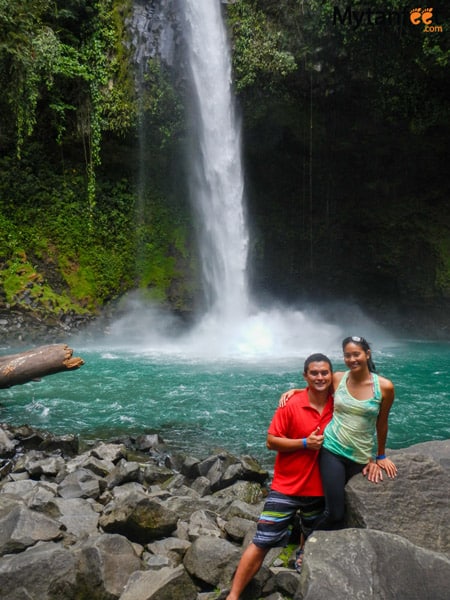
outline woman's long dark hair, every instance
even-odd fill
[[[342,343],[343,352],[347,344],[352,343],[359,345],[367,354],[367,351],[371,351],[370,345],[365,338],[357,336],[349,336],[344,339]],[[370,356],[367,361],[369,371],[375,373],[377,372],[374,362]]]

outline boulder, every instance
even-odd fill
[[[147,545],[148,550],[153,554],[162,556],[167,558],[170,564],[170,566],[175,567],[180,565],[187,550],[191,544],[187,540],[183,540],[176,537],[171,537],[159,540]]]
[[[126,446],[123,444],[106,443],[100,442],[91,451],[91,455],[101,460],[114,462],[112,463],[116,464],[121,458],[126,458],[127,452]]]
[[[150,598],[154,600],[224,600],[242,551],[253,537],[267,491],[259,479],[264,472],[247,457],[236,458],[222,450],[203,460],[177,455],[173,459],[152,447],[140,455],[131,437],[112,443],[99,443],[77,456],[64,455],[60,448],[41,450],[47,435],[28,428],[4,428],[12,455],[0,461],[0,565],[0,600],[44,599],[61,600],[137,600]],[[273,548],[266,556],[263,565],[242,596],[242,600],[296,598],[356,598],[384,600],[447,599],[449,507],[445,490],[450,463],[450,442],[433,442],[390,453],[399,466],[399,478],[374,485],[359,475],[346,485],[348,521],[360,527],[336,532],[319,532],[308,539],[302,576],[293,571],[292,549]],[[24,452],[24,439],[33,449]],[[143,449],[151,440],[141,440]]]
[[[201,461],[196,457],[189,455],[184,457],[182,463],[180,467],[180,472],[187,477],[191,479],[194,479],[200,476],[200,471],[199,466]]]
[[[267,583],[270,583],[272,590],[276,589],[292,599],[298,587],[298,575],[295,570],[291,569],[278,567],[278,568],[271,568],[272,577],[266,584],[264,588],[265,593],[267,590]]]
[[[137,450],[143,452],[147,452],[152,449],[158,449],[164,446],[164,441],[160,435],[156,433],[152,434],[146,434],[140,435],[136,438],[135,445]]]
[[[106,494],[113,501],[118,503],[123,502],[136,502],[142,499],[149,497],[149,493],[140,483],[136,482],[131,482],[118,486],[117,486],[111,490],[108,490]]]
[[[211,486],[210,482],[208,478],[204,476],[198,476],[192,484],[192,489],[197,492],[201,496],[206,496],[211,494]]]
[[[225,523],[225,530],[230,539],[239,543],[242,543],[248,532],[251,531],[253,535],[256,531],[256,527],[254,521],[235,516]]]
[[[164,567],[168,567],[179,566],[177,565],[172,565],[168,557],[160,555],[155,555],[147,553],[144,553],[142,557],[148,570],[154,570],[152,571],[158,570]]]
[[[87,500],[80,498],[54,498],[46,504],[45,508],[46,514],[50,514],[53,518],[63,525],[66,531],[78,537],[95,533],[98,531],[99,514],[94,509],[92,503]]]
[[[294,600],[322,600],[327,597],[336,600],[348,600],[349,598],[397,600],[447,600],[449,596],[450,560],[444,555],[424,549],[399,536],[374,530],[346,529],[339,531],[319,531],[310,536],[306,544],[302,573]]]
[[[209,457],[196,465],[196,469],[199,475],[207,478],[210,483],[210,487],[212,492],[222,489],[231,485],[239,480],[248,480],[262,483],[268,478],[268,472],[262,469],[258,463],[252,458],[247,456],[239,459],[225,451]]]
[[[237,479],[255,482],[260,484],[264,484],[268,478],[269,474],[267,470],[262,468],[258,461],[250,455],[244,455],[240,457],[240,464],[241,470]]]
[[[6,425],[2,427],[13,436],[16,444],[20,446],[26,451],[35,450],[39,450],[62,455],[67,457],[77,454],[79,450],[79,441],[77,436],[73,434],[62,435],[58,436],[48,432],[44,432],[31,427],[28,425],[24,425],[17,427]]]
[[[255,575],[248,586],[245,589],[241,596],[241,600],[255,600],[253,599],[264,597],[276,590],[275,583],[275,577],[270,567],[275,551],[269,551],[270,557],[267,555],[260,570]]]
[[[206,510],[197,510],[192,513],[188,522],[188,537],[191,542],[202,536],[223,537],[223,533],[218,524],[217,520],[217,516],[214,512]]]
[[[10,496],[14,496],[23,501],[32,509],[34,503],[40,504],[37,498],[40,497],[43,501],[47,501],[57,495],[57,486],[55,483],[30,479],[25,479],[23,480],[5,480],[0,483],[0,494],[6,494]]]
[[[65,470],[65,461],[61,456],[55,455],[49,455],[43,452],[35,450],[32,450],[24,456],[19,468],[28,472],[29,476],[35,479],[42,475],[50,477],[54,477],[61,471]]]
[[[228,508],[225,515],[226,519],[230,519],[234,517],[238,517],[250,520],[257,521],[261,512],[262,505],[258,506],[250,505],[240,500],[234,500]]]
[[[99,524],[105,532],[118,533],[127,537],[131,540],[140,543],[145,544],[161,537],[168,536],[177,528],[178,515],[166,507],[160,501],[147,497],[142,497],[135,502],[135,495],[125,496],[120,501],[113,501],[106,506],[99,520]]]
[[[422,444],[409,448],[407,452],[401,451],[390,453],[398,468],[398,477],[392,480],[385,476],[383,482],[376,485],[370,483],[362,476],[354,476],[346,486],[347,514],[348,526],[375,529],[403,536],[411,542],[427,549],[450,554],[449,501],[450,455],[450,441],[440,443]]]
[[[5,555],[0,561],[0,592],[2,600],[26,600],[30,599],[49,600],[67,600],[78,597],[75,595],[76,585],[76,562],[73,554],[61,545],[50,542],[45,542],[17,554]]]
[[[165,482],[173,478],[174,474],[172,470],[164,466],[160,466],[155,464],[151,462],[151,463],[145,465],[142,476],[144,482],[149,485],[160,484]],[[183,482],[184,482],[184,477],[180,476]]]
[[[260,484],[253,482],[240,480],[225,488],[214,493],[214,497],[228,499],[230,503],[235,500],[239,500],[246,504],[254,505],[258,505],[256,512],[263,504],[263,500],[267,495],[267,491]]]
[[[37,481],[35,486],[29,489],[28,492],[23,494],[24,495],[17,494],[26,504],[31,509],[46,513],[48,516],[52,517],[53,515],[48,513],[46,509],[47,505],[57,496],[57,486],[55,483],[42,481]],[[4,489],[5,493],[11,493],[10,484],[5,484]]]
[[[183,563],[189,574],[198,579],[206,583],[214,586],[227,585],[230,581],[239,561],[241,554],[237,547],[227,540],[207,535],[199,538],[195,540],[186,552]]]
[[[91,471],[96,475],[100,477],[106,477],[115,468],[115,464],[112,461],[100,459],[88,452],[78,456],[67,462],[66,467],[67,473],[71,473],[81,468],[83,468]]]
[[[107,487],[110,489],[119,485],[130,482],[135,481],[139,482],[141,478],[141,469],[139,463],[125,460],[126,459],[121,459],[115,466],[113,470],[106,476]]]
[[[0,480],[5,477],[11,473],[14,465],[12,460],[3,458],[0,458]]]
[[[137,555],[132,544],[123,536],[115,534],[99,534],[95,533],[73,548],[73,553],[77,560],[77,583],[78,593],[85,592],[84,598],[91,598],[94,590],[97,598],[119,598],[132,573],[143,568],[143,564]]]
[[[66,498],[97,498],[100,496],[101,490],[100,478],[91,471],[83,468],[80,468],[75,471],[67,475],[61,482],[58,487],[58,492],[61,497]]]
[[[228,505],[228,501],[210,496],[199,497],[197,493],[192,490],[189,495],[172,495],[164,500],[166,506],[176,513],[181,519],[188,520],[195,511],[200,509],[212,511],[216,513],[222,513]]]
[[[176,568],[164,567],[157,571],[139,572],[134,573],[130,578],[119,600],[197,600],[197,590],[194,584],[187,574],[182,565]]]
[[[40,449],[49,452],[54,452],[59,451],[64,456],[72,456],[77,454],[79,449],[79,441],[78,436],[71,434],[61,435],[57,436],[53,435],[46,436],[40,445]]]
[[[19,427],[8,427],[8,429],[12,434],[22,448],[28,451],[33,450],[38,450],[45,439],[46,435],[42,432],[27,425],[23,425]]]
[[[419,454],[431,457],[436,462],[442,465],[447,471],[450,470],[450,439],[445,440],[435,441],[430,441],[416,444],[403,449],[390,451],[391,455],[395,457],[399,454]]]
[[[44,541],[57,540],[62,538],[61,524],[54,520],[40,513],[30,510],[19,501],[11,503],[8,507],[4,506],[0,513],[0,556],[10,553],[20,552],[40,541]]]
[[[4,457],[11,456],[14,452],[15,445],[7,431],[0,427],[0,457]]]

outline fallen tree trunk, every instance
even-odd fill
[[[68,370],[73,370],[82,366],[84,362],[81,358],[72,356],[73,350],[64,344],[55,344],[38,347],[34,349],[17,354],[0,357],[0,389],[8,388],[12,386],[25,383],[33,380],[37,380],[45,376]]]

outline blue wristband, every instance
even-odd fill
[[[381,454],[381,455],[376,456],[376,460],[378,460],[385,459],[386,457],[386,455],[385,454]]]
[[[307,446],[307,439],[305,438],[303,438],[303,446],[306,450]]]

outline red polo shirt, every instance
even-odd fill
[[[323,496],[323,492],[318,463],[318,450],[302,449],[291,452],[277,452],[274,470],[274,474],[271,489],[287,495],[304,496]],[[293,439],[306,438],[319,426],[321,435],[325,427],[332,418],[333,410],[333,398],[330,393],[326,404],[321,414],[309,404],[308,389],[295,393],[284,407],[277,409],[267,432],[277,437]]]

